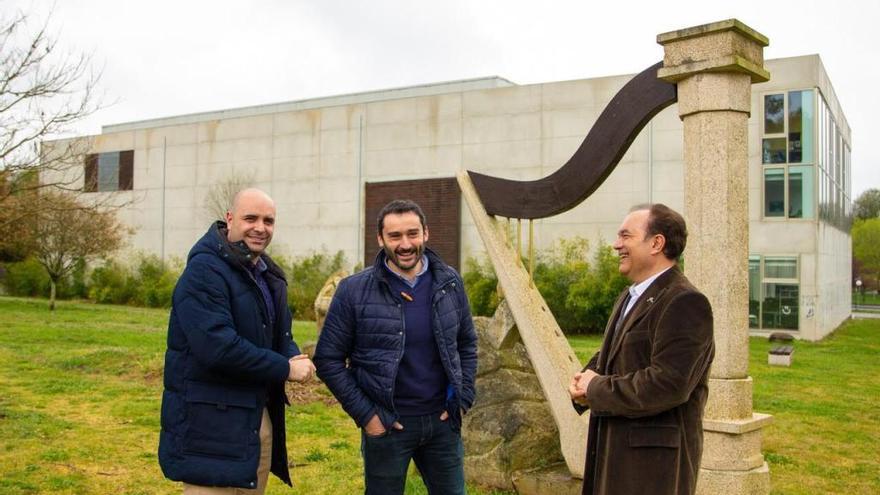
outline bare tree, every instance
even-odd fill
[[[232,204],[235,194],[243,189],[250,187],[253,183],[253,173],[248,174],[236,171],[226,179],[211,186],[206,194],[203,207],[205,215],[207,216],[209,221],[220,220],[225,219],[225,214]]]
[[[35,28],[29,16],[21,12],[8,16],[0,16],[0,213],[0,245],[29,214],[34,212],[33,208],[23,209],[11,208],[14,204],[31,201],[33,194],[48,188],[81,193],[84,158],[91,144],[89,139],[77,138],[54,141],[51,146],[42,144],[46,140],[64,137],[73,124],[90,115],[101,106],[95,88],[100,74],[92,71],[90,55],[65,52],[59,48],[57,41],[47,30],[48,20]],[[48,205],[44,200],[39,205]]]
[[[60,280],[70,274],[79,260],[90,261],[116,251],[122,244],[129,231],[119,223],[113,210],[105,211],[81,205],[75,196],[69,193],[54,191],[43,191],[37,200],[44,203],[36,208],[34,228],[37,240],[35,251],[37,259],[47,271],[50,279],[50,310],[54,310],[57,284]]]

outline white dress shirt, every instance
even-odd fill
[[[669,267],[655,274],[643,281],[637,284],[631,285],[628,289],[630,297],[623,314],[624,318],[639,299],[639,298],[658,277],[673,267]]]

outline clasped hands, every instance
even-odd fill
[[[289,359],[290,368],[289,369],[288,381],[305,382],[312,378],[316,370],[308,355],[304,354],[300,354]]]
[[[589,384],[598,374],[591,370],[585,370],[585,371],[577,373],[572,377],[569,387],[569,393],[572,401],[581,406],[588,406],[587,401],[586,394]]]

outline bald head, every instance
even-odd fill
[[[230,242],[244,241],[248,248],[255,254],[254,261],[265,251],[271,241],[274,229],[276,208],[273,200],[263,191],[253,188],[248,188],[237,193],[234,198],[232,206],[226,214],[226,219],[228,232],[227,237]]]
[[[274,209],[275,202],[263,191],[256,188],[249,188],[238,191],[233,198],[232,204],[229,211],[234,213],[236,211],[241,207],[242,202],[249,203],[256,201],[264,201],[270,203]]]

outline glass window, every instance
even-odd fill
[[[802,155],[802,145],[801,141],[802,129],[802,118],[801,91],[789,92],[788,130],[788,163],[801,163]]]
[[[786,139],[784,138],[767,138],[763,139],[763,146],[762,159],[764,164],[769,164],[786,163]]]
[[[777,134],[784,133],[784,94],[775,94],[771,95],[766,95],[764,99],[764,134]]]
[[[799,330],[799,295],[798,258],[794,256],[769,256],[749,255],[749,327],[754,328]]]
[[[813,207],[814,203],[813,196],[814,191],[813,182],[813,166],[793,166],[789,168],[789,179],[788,183],[789,189],[789,218],[814,218]]]
[[[764,215],[767,217],[783,217],[785,214],[785,184],[784,180],[785,172],[783,168],[764,169],[764,196],[765,200]]]
[[[112,152],[110,153],[101,153],[98,157],[98,191],[116,191],[118,188],[119,166],[119,152]]]
[[[814,163],[814,122],[815,118],[814,113],[814,99],[812,90],[805,90],[797,92],[801,94],[801,147],[800,145],[801,158],[800,163],[809,164]]]
[[[788,279],[797,280],[798,276],[797,267],[797,257],[775,257],[767,256],[764,260],[765,269],[764,273],[764,277],[770,279]]]
[[[762,328],[798,330],[799,321],[799,286],[795,284],[788,284],[766,283],[764,287],[764,298],[762,304],[762,321]]]

